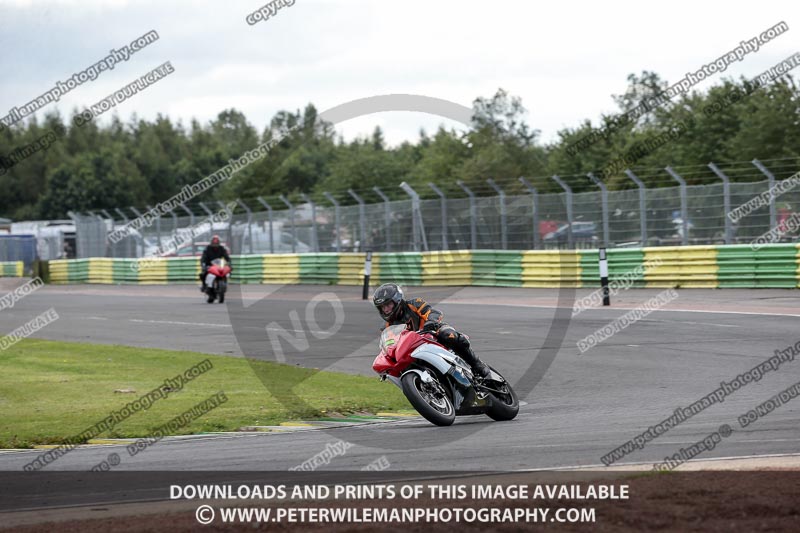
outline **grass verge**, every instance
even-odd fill
[[[192,352],[26,339],[0,353],[0,448],[19,448],[42,444],[56,444],[81,433],[128,404],[206,359],[211,361],[213,368],[185,383],[182,389],[152,403],[148,409],[142,409],[95,438],[131,438],[148,436],[158,427],[219,391],[223,391],[229,400],[180,429],[175,434],[193,434],[211,431],[229,431],[250,425],[273,425],[283,421],[326,416],[329,412],[390,411],[410,408],[409,404],[396,387],[373,378],[307,369],[286,365]],[[303,400],[304,406],[294,401],[293,395]]]

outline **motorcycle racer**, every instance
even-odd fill
[[[373,303],[381,316],[386,322],[386,326],[405,323],[410,330],[421,330],[432,333],[440,344],[452,350],[469,364],[476,376],[485,377],[489,375],[490,370],[477,356],[472,349],[468,337],[457,331],[451,326],[443,322],[443,314],[438,310],[432,307],[421,298],[405,299],[402,288],[394,283],[386,283],[377,288],[373,295]]]
[[[205,293],[205,277],[209,266],[215,259],[224,258],[228,264],[232,267],[230,258],[227,251],[224,246],[221,245],[219,236],[214,234],[209,244],[205,249],[200,260],[201,268],[200,278],[201,284],[200,291]]]

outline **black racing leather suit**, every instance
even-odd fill
[[[423,329],[427,330],[434,334],[439,343],[452,350],[469,364],[473,369],[482,364],[471,348],[469,338],[457,331],[451,326],[443,322],[443,313],[427,304],[422,298],[415,298],[403,301],[395,319],[391,322],[387,322],[386,325],[406,324],[409,329],[416,331]]]

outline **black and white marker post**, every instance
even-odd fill
[[[364,270],[364,279],[362,295],[363,300],[368,300],[369,284],[370,276],[371,272],[372,252],[371,250],[367,250],[365,259]]]
[[[599,265],[601,284],[603,295],[603,306],[610,306],[610,299],[608,279],[608,264],[606,250],[605,248],[599,248]]]

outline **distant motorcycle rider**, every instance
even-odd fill
[[[472,349],[468,338],[443,321],[443,314],[438,310],[433,308],[421,298],[406,300],[403,291],[396,283],[386,283],[376,289],[373,295],[373,303],[381,316],[386,322],[386,326],[400,324],[406,324],[408,328],[415,331],[422,330],[432,333],[440,344],[452,350],[469,364],[475,375],[485,377],[489,375],[490,369],[477,356]]]
[[[200,276],[201,286],[200,288],[201,292],[205,292],[205,278],[208,268],[215,259],[224,258],[230,265],[231,261],[229,255],[225,247],[221,245],[220,239],[218,235],[214,235],[211,240],[209,245],[205,249],[201,258],[201,271]]]

